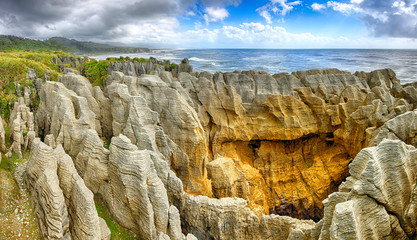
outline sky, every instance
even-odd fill
[[[126,0],[122,1],[92,0],[0,0],[0,34],[5,34],[44,40],[56,36],[60,36],[79,40],[109,43],[120,43],[131,46],[139,46],[155,48],[400,48],[411,49],[417,48],[417,0],[251,0]]]

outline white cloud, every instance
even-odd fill
[[[211,22],[215,22],[222,21],[229,16],[229,12],[224,8],[214,7],[207,7],[204,12],[206,13],[203,17],[205,20],[207,25]]]
[[[326,5],[323,4],[313,3],[311,6],[312,9],[316,11],[319,11],[326,8]]]
[[[326,3],[328,8],[332,8],[333,10],[341,12],[345,14],[350,14],[355,13],[362,12],[362,9],[355,4],[343,3],[338,2],[334,1],[330,1]]]
[[[272,22],[273,15],[277,15],[284,16],[288,13],[293,10],[295,5],[296,6],[302,4],[302,1],[298,1],[287,2],[287,0],[270,0],[270,2],[263,6],[257,9],[256,10],[257,13],[264,18],[268,24],[271,24]]]
[[[210,30],[206,28],[197,30],[188,31],[181,33],[177,33],[176,37],[173,41],[177,40],[177,47],[192,47],[199,48],[203,47],[238,48],[402,48],[417,48],[417,41],[408,38],[375,38],[365,37],[353,39],[341,36],[342,37],[332,38],[323,36],[319,36],[309,33],[296,33],[288,32],[285,28],[272,26],[268,24],[250,22],[234,26],[227,25],[216,29]]]

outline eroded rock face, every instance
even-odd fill
[[[407,239],[415,236],[416,226],[414,219],[415,213],[415,203],[413,199],[415,188],[417,165],[416,166],[417,152],[413,146],[407,145],[403,141],[386,139],[376,146],[363,149],[355,158],[349,166],[351,174],[341,186],[338,192],[332,194],[324,201],[325,209],[325,216],[317,226],[315,235],[322,239],[363,239],[367,238],[374,239],[389,238],[394,239]]]
[[[26,180],[29,191],[31,191],[31,199],[34,206],[34,213],[38,220],[42,236],[46,239],[109,239],[107,226],[100,224],[93,198],[93,193],[87,188],[77,172],[72,161],[71,157],[67,155],[61,145],[54,149],[41,142],[38,137],[34,141],[26,171]]]
[[[300,220],[285,216],[269,215],[271,216],[263,215],[260,219],[249,209],[246,201],[238,198],[232,198],[212,199],[205,196],[195,196],[186,194],[184,200],[182,214],[184,221],[183,223],[188,230],[190,232],[199,239],[310,239],[311,231],[314,226],[314,221]]]
[[[380,70],[368,74],[363,73],[354,75],[334,69],[328,70],[315,70],[270,76],[264,73],[255,71],[226,73],[200,73],[195,76],[185,73],[178,74],[179,86],[174,80],[171,84],[195,110],[207,137],[209,156],[211,160],[224,157],[234,159],[237,169],[243,173],[249,185],[250,208],[255,209],[261,207],[264,213],[275,212],[301,218],[308,218],[318,220],[322,217],[322,201],[348,176],[347,165],[360,150],[368,144],[371,130],[380,126],[390,119],[413,108],[406,100],[400,98],[393,92],[401,92],[401,86],[391,70]]]
[[[100,193],[116,220],[145,239],[182,239],[180,214],[183,227],[199,239],[321,239],[352,237],[349,232],[344,232],[339,223],[359,222],[373,231],[354,233],[358,236],[412,236],[414,227],[412,221],[399,218],[400,212],[408,211],[413,217],[414,205],[401,206],[397,210],[381,207],[382,200],[365,198],[363,193],[352,193],[353,172],[340,191],[332,194],[349,175],[348,165],[363,147],[377,144],[386,137],[414,143],[414,116],[412,100],[390,70],[351,74],[333,69],[273,75],[255,71],[227,73],[179,73],[177,77],[168,72],[161,72],[157,75],[126,76],[119,72],[113,72],[105,89],[91,88],[81,76],[69,72],[60,78],[62,83],[46,82],[40,91],[41,102],[37,116],[38,130],[45,141],[63,148],[74,159],[76,171],[87,187],[94,193]],[[287,215],[302,219],[321,220],[313,232],[314,223],[273,214]],[[109,150],[103,147],[104,140],[112,135]],[[371,209],[370,213],[361,215],[362,206]],[[67,185],[74,185],[79,179],[68,175],[75,182]],[[354,194],[361,196],[347,203]],[[366,223],[359,221],[378,216]],[[375,219],[383,221],[380,227]],[[410,172],[410,180],[414,170],[405,170]]]
[[[4,152],[6,151],[5,138],[5,130],[3,125],[3,121],[0,115],[0,152]]]
[[[11,111],[9,122],[10,122],[11,140],[12,143],[9,152],[10,155],[13,150],[21,159],[22,155],[22,146],[25,151],[29,147],[35,137],[34,124],[34,118],[33,114],[27,104],[28,104],[26,100],[21,96],[15,103],[12,112]]]

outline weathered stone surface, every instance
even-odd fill
[[[46,239],[103,239],[108,238],[108,229],[100,223],[95,206],[92,192],[87,188],[77,172],[70,156],[67,155],[60,144],[55,150],[45,144],[37,137],[34,141],[31,155],[26,168],[26,180],[29,191],[31,191],[31,198],[43,237]]]
[[[26,178],[28,189],[31,193],[31,200],[34,207],[34,213],[38,221],[42,236],[47,239],[70,239],[69,222],[68,213],[63,192],[59,185],[58,175],[56,174],[57,164],[57,159],[54,157],[52,148],[42,143],[39,139],[34,139],[34,145],[31,151],[31,156],[28,162],[26,170]]]
[[[399,139],[414,144],[413,86],[402,87],[391,70],[352,74],[333,69],[271,75],[255,71],[237,71],[233,73],[172,73],[153,71],[153,75],[139,74],[133,62],[122,71],[112,73],[103,92],[98,88],[92,88],[83,77],[68,73],[60,79],[66,84],[46,82],[41,91],[41,102],[37,118],[38,131],[47,141],[62,146],[75,161],[76,170],[92,193],[100,193],[116,220],[145,239],[182,239],[179,211],[184,229],[199,239],[308,239],[388,237],[415,236],[414,218],[417,207],[405,198],[417,191],[411,184],[415,176],[411,160],[405,160],[405,170],[400,170],[401,163],[391,165],[381,158],[412,151],[405,147],[403,152],[384,146],[370,152],[371,160],[362,161],[373,174],[364,174],[366,181],[352,171],[363,172],[357,165],[363,153],[358,153],[363,147],[380,143],[385,138]],[[322,220],[313,228],[314,223],[274,214],[287,215],[302,219]],[[112,140],[109,150],[105,149],[100,135]],[[401,182],[404,186],[391,185],[388,176]],[[356,155],[349,177],[348,165]],[[222,199],[213,199],[193,194],[212,196]],[[343,228],[355,225],[350,232]],[[77,179],[68,173],[66,179]],[[338,192],[332,194],[345,179]],[[360,209],[370,209],[367,214]],[[378,193],[378,189],[389,192]]]
[[[171,240],[182,240],[183,238],[183,236],[181,226],[180,215],[178,210],[175,206],[171,205],[169,208],[169,213],[168,211],[169,216],[168,235],[169,236]]]
[[[96,121],[94,112],[89,107],[88,102],[85,97],[80,97],[74,92],[66,88],[62,83],[56,82],[46,82],[43,86],[39,94],[40,100],[39,108],[36,117],[38,133],[42,138],[51,133],[55,139],[56,144],[62,144],[66,152],[68,152],[71,156],[75,156],[80,152],[85,133],[90,129],[96,129]]]
[[[137,145],[140,149],[146,149],[153,150],[158,149],[167,159],[171,159],[172,165],[174,169],[183,182],[186,189],[193,192],[203,192],[209,195],[211,191],[207,183],[207,176],[205,168],[201,168],[205,163],[207,159],[207,143],[204,131],[194,110],[179,93],[164,82],[158,76],[148,75],[143,75],[138,78],[123,76],[118,73],[114,73],[111,77],[113,83],[105,90],[112,102],[113,130],[116,137],[120,132],[129,137],[133,143]]]
[[[349,166],[351,175],[340,188],[341,192],[332,194],[325,202],[325,215],[317,227],[318,231],[312,236],[319,236],[319,239],[380,239],[384,238],[393,239],[407,239],[414,236],[416,231],[415,221],[410,216],[415,214],[415,204],[412,197],[415,186],[417,167],[415,160],[417,159],[417,149],[398,140],[389,140],[385,139],[377,146],[363,149],[355,158]]]
[[[94,112],[95,116],[95,129],[100,136],[104,135],[109,138],[113,135],[110,126],[111,120],[109,100],[104,96],[100,88],[98,87],[93,88],[90,83],[89,80],[82,76],[71,73],[59,76],[59,82],[63,83],[67,88],[74,91],[78,96],[83,97],[87,100],[88,106],[89,109]]]
[[[107,183],[108,179],[108,166],[109,150],[104,148],[102,143],[100,139],[95,131],[89,128],[85,134],[84,139],[82,140],[80,152],[76,155],[75,160],[75,166],[79,175],[82,177],[87,187],[95,193],[99,192],[100,188]]]
[[[2,118],[1,117],[0,115],[0,152],[4,152],[6,151],[5,138],[5,131]]]
[[[239,171],[235,165],[234,160],[229,158],[219,158],[207,164],[208,178],[212,180],[213,196],[218,198],[227,197],[239,197],[244,199],[248,199],[249,191],[249,187],[244,175],[242,171]]]
[[[268,216],[262,216],[260,220],[247,206],[247,202],[243,199],[235,198],[212,199],[202,196],[185,195],[184,206],[182,210],[183,222],[188,231],[194,235],[199,239],[310,239],[311,230],[315,226],[313,221],[298,220],[290,217],[272,215]]]
[[[26,151],[26,147],[30,146],[30,145],[33,140],[33,132],[28,137],[28,133],[34,131],[34,119],[33,114],[22,96],[14,103],[14,107],[10,115],[9,123],[10,121],[11,140],[12,144],[9,150],[15,152],[21,159],[22,155],[22,146]]]
[[[149,150],[140,150],[134,145],[130,141],[124,134],[117,137],[113,137],[110,147],[109,166],[109,189],[105,193],[104,198],[108,205],[112,214],[119,223],[128,228],[133,230],[138,233],[145,239],[156,239],[160,232],[166,233],[168,225],[168,212],[169,206],[167,192],[164,185],[158,176]]]

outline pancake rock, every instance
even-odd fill
[[[183,223],[189,232],[190,232],[199,239],[307,239],[311,239],[310,235],[315,223],[310,220],[300,220],[285,216],[269,215],[263,215],[260,219],[248,208],[245,200],[237,198],[232,198],[212,199],[205,196],[195,196],[186,194],[184,200],[182,214],[184,221]]]
[[[10,133],[12,143],[9,152],[14,151],[21,159],[22,155],[22,146],[25,151],[28,148],[35,137],[34,118],[33,114],[27,104],[28,104],[22,96],[15,103],[9,119],[10,125],[11,135]]]
[[[2,118],[1,117],[0,115],[0,152],[4,152],[6,151],[6,147],[5,142],[6,144],[5,137],[5,131]]]
[[[406,239],[416,237],[416,226],[415,217],[416,205],[414,198],[417,166],[416,162],[417,156],[417,151],[413,146],[407,145],[403,141],[385,139],[379,145],[363,149],[355,158],[349,166],[350,175],[340,187],[338,192],[331,194],[324,202],[324,217],[317,225],[313,237],[320,239]]]
[[[46,239],[111,239],[106,225],[101,224],[96,210],[93,198],[93,193],[87,188],[74,167],[71,157],[66,154],[60,145],[55,149],[43,143],[39,138],[34,140],[31,155],[26,170],[26,180],[29,191],[31,191],[31,200],[34,207],[34,213],[38,220],[42,236]]]
[[[58,173],[59,185],[68,210],[69,227],[78,224],[73,218],[81,209],[68,201],[74,196],[88,198],[87,187],[93,194],[101,194],[106,205],[117,222],[145,239],[183,239],[182,229],[189,233],[186,238],[211,239],[313,239],[342,238],[351,233],[344,233],[341,224],[368,218],[369,222],[359,222],[365,227],[376,231],[354,233],[358,236],[414,236],[412,221],[400,216],[402,211],[414,212],[414,205],[403,204],[395,210],[384,205],[399,200],[386,193],[381,194],[388,199],[383,200],[360,193],[351,193],[354,176],[352,168],[363,154],[360,150],[369,145],[377,145],[385,138],[400,139],[408,143],[414,143],[414,107],[410,89],[414,86],[402,87],[391,70],[380,70],[369,73],[359,72],[352,74],[334,69],[271,75],[255,71],[224,73],[177,73],[158,71],[153,75],[112,72],[104,89],[92,88],[87,79],[69,70],[60,78],[60,82],[46,82],[39,91],[41,101],[36,115],[37,131],[45,143],[66,151],[75,163],[61,171],[70,181],[62,181]],[[385,144],[375,156],[385,155],[388,148]],[[359,215],[362,207],[371,209],[368,215]],[[410,180],[414,170],[405,168]],[[350,175],[345,184],[335,193],[339,185]],[[318,224],[304,219],[321,220]],[[406,152],[410,152],[409,147],[402,145]],[[350,172],[348,166],[354,158]],[[95,221],[91,214],[86,218]]]
[[[380,126],[390,119],[412,109],[412,105],[407,100],[400,98],[393,92],[401,92],[401,86],[391,70],[379,70],[368,74],[362,73],[352,74],[334,69],[327,70],[315,70],[270,76],[269,74],[254,71],[212,74],[205,72],[192,75],[182,72],[171,84],[195,110],[206,135],[209,161],[221,158],[232,158],[238,171],[242,172],[249,186],[248,197],[246,191],[236,195],[232,191],[226,196],[248,198],[250,209],[261,209],[263,213],[275,212],[300,218],[310,218],[318,220],[322,217],[322,201],[348,176],[347,165],[360,150],[368,144],[371,130]],[[213,193],[218,191],[218,183],[225,180],[210,176]]]

